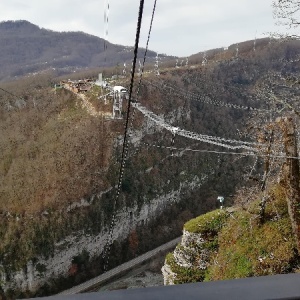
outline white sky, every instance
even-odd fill
[[[267,36],[269,32],[274,32],[279,30],[272,15],[272,0],[164,0],[157,0],[157,7],[149,47],[152,50],[170,55],[185,56],[216,47],[223,47],[243,41]],[[134,45],[139,4],[140,0],[11,0],[6,1],[0,0],[0,21],[13,20],[26,20],[41,27],[57,31],[81,31],[104,38],[104,9],[106,1],[110,3],[108,38],[109,42],[130,46]],[[148,33],[154,0],[145,0],[140,47],[145,47]]]

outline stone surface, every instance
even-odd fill
[[[62,275],[66,276],[71,265],[72,260],[74,256],[80,255],[83,251],[87,251],[91,257],[95,257],[101,255],[108,238],[108,229],[104,228],[98,235],[90,235],[82,231],[77,232],[66,237],[55,245],[55,251],[53,256],[46,259],[42,257],[38,257],[34,265],[30,260],[27,264],[26,268],[17,272],[10,274],[10,280],[6,280],[0,265],[0,278],[2,278],[2,286],[6,291],[8,288],[26,290],[35,290],[40,286],[51,279]],[[161,213],[171,204],[178,203],[181,199],[181,193],[188,189],[191,190],[200,186],[205,182],[208,176],[204,174],[202,179],[195,176],[193,180],[189,182],[181,183],[178,190],[173,190],[166,194],[153,199],[141,207],[136,207],[129,209],[124,209],[116,214],[115,222],[119,226],[114,226],[112,234],[112,241],[118,240],[122,240],[127,237],[130,232],[138,225],[145,224],[150,220],[156,217]],[[79,202],[67,208],[68,210],[77,209],[89,205],[88,201],[81,199]],[[38,265],[43,267],[44,271],[40,272],[37,267]]]
[[[181,243],[177,245],[173,253],[174,260],[177,266],[185,268],[197,268],[201,270],[206,270],[208,266],[211,252],[204,246],[208,241],[203,237],[201,233],[192,233],[184,229],[183,232]],[[172,269],[166,260],[162,268],[162,272],[164,279],[164,285],[173,285],[178,276]]]

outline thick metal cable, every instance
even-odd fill
[[[125,125],[125,129],[123,143],[121,162],[121,166],[120,166],[118,183],[113,205],[113,211],[115,210],[118,199],[121,191],[121,187],[124,174],[126,160],[128,152],[128,132],[130,115],[130,111],[132,99],[132,94],[134,81],[134,77],[136,65],[138,49],[142,20],[144,4],[144,0],[140,0],[140,4],[139,11],[137,26],[136,37],[135,41],[134,56],[132,68],[131,81],[129,93],[129,97],[127,109],[127,113]],[[108,254],[110,251],[111,243],[112,245],[113,230],[115,223],[115,214],[114,214],[110,225],[107,242],[105,246],[103,254],[103,258],[107,257],[107,259],[104,265],[104,270],[106,271],[108,266],[109,258]]]
[[[16,98],[17,99],[22,99],[22,97],[19,97],[16,95],[0,87],[0,91],[1,90],[6,93]]]
[[[300,160],[300,157],[295,157],[287,156],[283,154],[263,154],[252,152],[241,152],[221,151],[211,150],[199,149],[183,148],[179,148],[171,146],[165,146],[156,144],[152,144],[144,142],[141,144],[146,147],[150,147],[157,148],[166,149],[175,152],[173,151],[185,152],[204,153],[223,154],[228,155],[249,156],[253,156],[257,158],[260,157],[266,157],[276,159],[288,159],[286,158]]]
[[[153,24],[154,17],[156,9],[157,0],[154,1],[154,2],[150,24],[145,50],[144,54],[143,61],[140,72],[140,76],[136,94],[136,101],[138,102],[139,95],[140,93],[140,89],[142,82],[145,67],[145,63],[148,50],[151,33]],[[131,121],[129,129],[133,127],[133,124],[135,117],[136,110],[134,106],[133,108]],[[139,150],[135,150],[136,153]],[[130,131],[129,134],[130,136]]]
[[[224,107],[242,110],[249,111],[267,112],[270,110],[265,109],[261,109],[249,106],[245,106],[231,103],[224,102],[219,100],[212,99],[210,96],[197,94],[181,89],[177,86],[172,85],[168,84],[160,83],[160,86],[149,81],[146,83],[158,89],[162,89],[167,92],[171,92],[176,95],[183,97],[191,101],[196,101],[220,107]]]
[[[144,115],[158,125],[174,134],[175,134],[191,139],[196,140],[215,145],[223,147],[230,149],[244,149],[252,151],[258,151],[255,149],[249,145],[256,145],[264,146],[261,144],[248,142],[236,140],[226,139],[218,137],[210,136],[196,133],[185,130],[171,125],[166,123],[165,120],[160,117],[147,109],[138,103],[132,104]],[[224,142],[228,144],[224,144]]]

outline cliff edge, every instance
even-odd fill
[[[278,184],[269,189],[264,220],[260,219],[260,194],[256,200],[244,206],[212,211],[189,221],[184,226],[182,240],[173,252],[167,255],[162,270],[165,285],[205,281],[229,279],[299,272],[300,268],[299,256],[296,250],[296,246],[284,194],[283,187]]]

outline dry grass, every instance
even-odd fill
[[[222,229],[219,234],[219,250],[217,255],[213,258],[207,275],[206,280],[214,280],[238,278],[253,276],[271,275],[276,274],[291,272],[297,262],[295,254],[295,243],[287,210],[287,207],[282,187],[276,185],[271,188],[269,192],[269,200],[266,207],[266,219],[262,225],[257,216],[259,201],[250,204],[248,211],[242,210],[235,212]]]
[[[105,122],[100,118],[91,117],[78,105],[76,97],[68,92],[62,90],[55,94],[52,90],[48,89],[35,94],[37,104],[34,108],[29,102],[25,109],[8,112],[0,123],[1,137],[0,146],[0,211],[8,211],[18,213],[33,213],[52,206],[56,207],[71,201],[77,200],[94,191],[103,188],[107,185],[104,174],[107,169],[112,147],[112,141],[115,133],[109,122]]]

